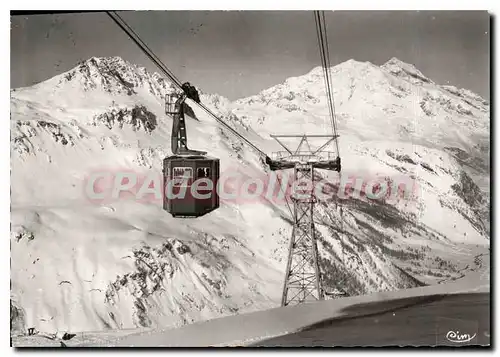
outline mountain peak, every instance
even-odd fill
[[[133,73],[137,72],[141,74],[145,74],[146,73],[145,69],[138,66],[127,61],[122,58],[117,56],[109,57],[97,57],[93,56],[93,57],[79,63],[72,71],[90,70],[90,72],[97,74],[106,75],[112,73],[112,74],[129,72],[127,73]]]
[[[164,79],[157,73],[150,73],[143,67],[131,63],[119,56],[107,57],[98,57],[94,56],[86,60],[81,61],[72,69],[44,82],[39,85],[49,88],[67,91],[70,87],[73,90],[82,90],[86,92],[96,90],[102,90],[108,93],[132,95],[137,94],[137,90],[145,89],[155,96],[162,98],[166,92],[171,90],[172,84]]]
[[[412,66],[414,65],[405,62],[401,60],[396,57],[393,57],[387,61],[384,65],[398,65],[403,67],[404,66]]]
[[[366,66],[370,62],[366,62],[358,61],[354,59],[350,59],[330,67],[330,70],[334,71],[339,70],[347,69],[351,68],[360,67]],[[304,75],[323,75],[324,68],[321,66],[316,66],[308,73]]]
[[[393,56],[391,59],[381,66],[381,68],[387,71],[396,76],[400,77],[409,81],[413,84],[421,85],[425,83],[433,84],[434,82],[427,77],[412,64],[407,63]]]
[[[80,67],[83,63],[85,65],[101,67],[111,67],[116,68],[121,67],[124,69],[139,69],[140,67],[125,60],[121,57],[117,56],[105,57],[98,57],[94,56],[79,63]]]

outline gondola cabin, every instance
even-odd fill
[[[167,211],[174,217],[197,217],[202,216],[218,208],[219,206],[219,197],[217,193],[217,187],[219,175],[219,159],[206,156],[196,156],[192,157],[180,156],[172,156],[164,159],[164,204],[163,208]]]
[[[165,98],[165,112],[173,117],[171,140],[171,148],[173,155],[164,159],[163,166],[164,183],[163,187],[164,193],[163,208],[175,217],[199,217],[219,208],[219,198],[217,190],[219,175],[219,159],[207,156],[205,151],[193,150],[187,147],[187,133],[185,121],[185,100],[188,98],[199,104],[200,99],[196,89],[187,82],[182,85],[182,92],[178,93],[174,92],[169,94]]]

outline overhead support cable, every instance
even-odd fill
[[[331,78],[331,65],[329,52],[329,48],[327,34],[327,30],[325,16],[324,11],[321,11],[324,37],[326,57],[326,65],[327,65],[325,69],[329,85],[330,99],[332,110],[333,115],[332,118],[332,123],[334,135],[338,134],[336,116],[335,103],[333,95],[333,81]],[[338,143],[336,140],[337,152],[340,157]]]
[[[336,116],[333,96],[332,93],[331,67],[330,60],[325,17],[324,16],[324,12],[315,11],[314,14],[316,26],[318,43],[325,84],[325,88],[330,116],[333,136],[337,136]],[[336,139],[335,143],[338,155],[340,156],[338,142]]]
[[[125,20],[114,11],[107,11],[107,13],[111,18],[130,38],[146,55],[160,70],[164,75],[168,78],[180,89],[182,89],[182,83],[169,69],[154,53],[131,27],[127,24]],[[246,138],[240,134],[228,124],[216,115],[206,106],[202,103],[195,103],[203,109],[208,114],[214,118],[218,123],[222,125],[233,134],[239,138],[261,155],[268,159],[267,154],[260,149]]]
[[[320,57],[323,70],[325,84],[325,88],[328,102],[328,106],[331,119],[332,131],[335,139],[335,143],[337,151],[337,155],[340,157],[337,130],[336,114],[334,100],[332,92],[333,92],[331,73],[331,66],[329,52],[329,48],[327,36],[327,31],[324,11],[314,11]],[[338,201],[340,228],[338,235],[341,247],[341,263],[345,268],[344,247],[344,220],[342,203],[339,199]],[[339,178],[341,181],[341,173],[339,170]]]

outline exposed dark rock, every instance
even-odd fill
[[[26,321],[25,314],[22,308],[17,305],[16,303],[11,300],[10,303],[10,330],[11,334],[15,334],[24,333],[26,330]]]
[[[422,167],[426,170],[432,173],[436,174],[436,173],[427,163],[423,162],[421,162],[420,165]]]
[[[396,160],[403,162],[409,163],[415,165],[416,165],[416,163],[409,155],[405,154],[402,155],[400,154],[393,153],[392,151],[388,150],[386,150],[386,154],[390,157]]]
[[[480,204],[484,202],[483,194],[479,188],[467,174],[465,171],[460,171],[460,176],[458,181],[454,184],[451,187],[456,194],[464,200],[464,202],[472,208],[478,208]]]
[[[132,108],[125,107],[123,108],[112,108],[106,112],[95,116],[93,121],[94,125],[101,123],[110,129],[112,129],[116,124],[121,130],[126,123],[131,126],[135,132],[141,128],[150,134],[157,126],[157,119],[155,114],[151,112],[143,105],[137,105]]]

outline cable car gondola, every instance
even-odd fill
[[[174,92],[167,95],[165,99],[165,112],[173,117],[171,140],[171,148],[173,155],[164,159],[163,164],[164,186],[164,193],[163,208],[175,217],[198,217],[213,211],[219,207],[219,198],[217,192],[217,185],[220,174],[219,159],[214,157],[207,156],[205,151],[192,150],[187,147],[187,136],[185,120],[185,100],[189,98],[200,104],[199,94],[195,87],[186,82],[182,86],[182,92]]]

